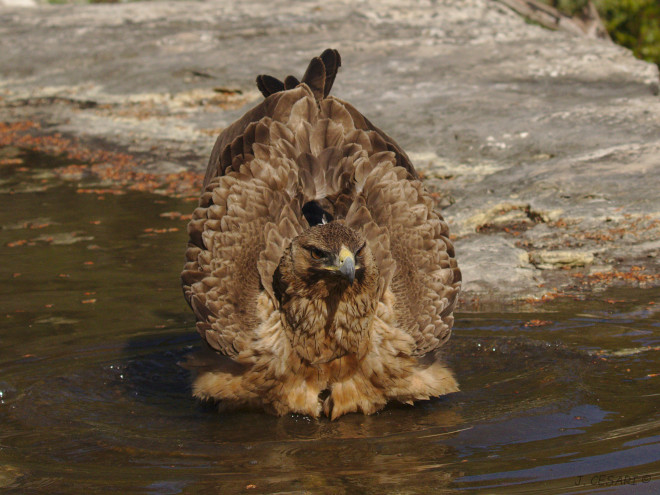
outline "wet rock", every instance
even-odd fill
[[[569,267],[567,268],[583,267],[591,264],[594,260],[594,255],[590,252],[582,252],[574,250],[558,251],[547,251],[533,251],[529,253],[529,262],[538,268],[543,270],[545,269],[562,268]]]
[[[175,174],[182,170],[203,172],[216,135],[261,98],[253,82],[258,72],[281,76],[302,71],[311,57],[329,46],[339,49],[344,63],[332,92],[354,104],[405,148],[434,192],[457,240],[457,255],[464,272],[466,298],[478,293],[499,300],[537,293],[542,281],[552,276],[554,287],[571,285],[570,263],[542,261],[536,265],[521,262],[524,253],[567,251],[594,254],[594,264],[618,267],[644,261],[648,273],[660,273],[655,241],[660,238],[658,185],[660,181],[660,109],[658,67],[635,59],[630,52],[609,42],[550,31],[528,23],[500,3],[490,0],[445,0],[434,2],[366,0],[357,4],[334,1],[284,2],[173,2],[17,7],[28,0],[0,1],[0,122],[34,120],[42,123],[42,132],[60,132],[139,156],[135,166],[145,173]]]
[[[52,325],[56,327],[62,325],[72,325],[77,323],[81,320],[58,316],[51,316],[49,317],[44,317],[38,318],[33,322],[39,324],[43,324]]]
[[[536,286],[535,272],[534,267],[529,264],[528,255],[526,251],[517,247],[503,235],[490,235],[488,236],[472,236],[456,242],[456,250],[462,254],[461,261],[461,268],[464,285],[469,287],[471,291],[486,296],[497,294],[508,289],[510,296],[523,290],[527,292],[531,286]]]
[[[515,230],[525,230],[540,222],[547,222],[558,219],[563,210],[543,211],[539,211],[533,210],[530,204],[520,203],[504,202],[493,206],[484,211],[478,212],[463,222],[463,226],[468,228],[470,232],[500,231]]]
[[[45,234],[37,237],[32,240],[35,241],[39,241],[47,243],[53,245],[69,245],[81,242],[89,241],[95,238],[92,236],[81,236],[79,232],[67,232],[63,233],[59,233]]]

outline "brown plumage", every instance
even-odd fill
[[[182,279],[184,293],[197,318],[197,329],[209,346],[189,359],[187,366],[197,371],[192,391],[197,398],[218,401],[220,407],[258,407],[277,414],[297,413],[334,418],[357,410],[370,415],[392,400],[408,403],[457,391],[458,385],[435,351],[449,339],[461,279],[447,227],[405,153],[395,142],[348,103],[328,95],[341,62],[337,50],[327,50],[311,62],[300,83],[293,75],[282,82],[270,76],[259,76],[256,83],[266,99],[219,135],[210,159],[199,204],[188,227],[190,237]]]

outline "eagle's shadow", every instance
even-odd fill
[[[170,409],[174,406],[192,402],[190,372],[177,365],[200,341],[190,317],[161,311],[162,320],[171,323],[158,330],[150,330],[127,340],[122,350],[122,357],[116,367],[117,371],[116,379],[123,388],[123,392],[134,400],[151,405],[164,407]]]

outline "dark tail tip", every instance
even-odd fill
[[[259,75],[256,80],[259,91],[266,97],[270,96],[270,95],[284,90],[285,88],[284,84],[279,80],[269,75]]]
[[[261,93],[266,97],[278,92],[294,88],[302,82],[308,85],[314,94],[316,99],[320,100],[328,96],[333,84],[339,68],[341,65],[341,58],[338,51],[334,49],[327,49],[318,57],[316,57],[311,60],[301,82],[293,76],[287,76],[284,82],[269,75],[259,75],[257,78],[257,86]]]
[[[324,98],[328,96],[331,89],[340,66],[341,66],[341,58],[339,52],[334,49],[326,49],[320,56],[325,68]]]
[[[323,99],[325,93],[324,88],[325,88],[326,72],[324,63],[320,57],[315,57],[310,62],[304,75],[301,81],[309,86],[313,93],[317,101]]]
[[[288,75],[285,79],[284,84],[285,89],[287,90],[292,89],[299,85],[301,83],[300,82],[297,78],[292,75]]]

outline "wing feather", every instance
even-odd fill
[[[306,203],[314,200],[333,217],[364,233],[380,272],[379,297],[390,306],[396,324],[412,336],[419,356],[439,347],[449,336],[461,278],[445,221],[433,208],[433,200],[424,189],[410,160],[396,143],[348,103],[328,95],[341,62],[336,50],[328,50],[311,62],[301,82],[291,75],[282,82],[269,76],[259,76],[256,83],[266,99],[221,133],[217,140],[207,167],[203,191],[188,227],[189,241],[182,278],[184,293],[198,320],[197,330],[213,349],[236,359],[249,343],[251,334],[261,322],[257,301],[264,291],[277,308],[272,282],[281,258],[292,240],[309,226],[301,210]]]

